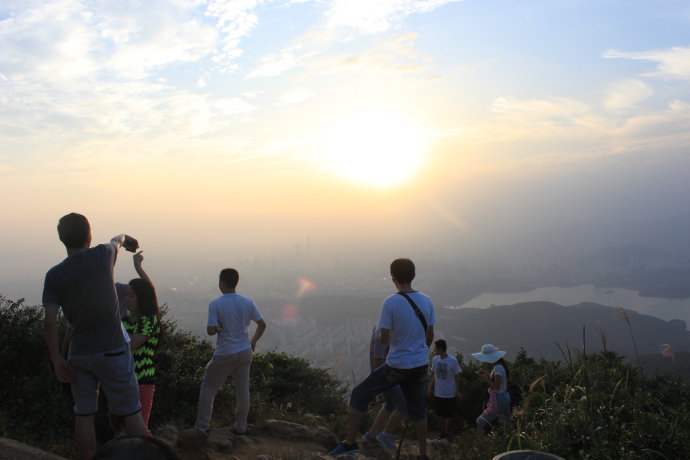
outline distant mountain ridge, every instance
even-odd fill
[[[479,349],[483,343],[493,343],[514,353],[522,346],[529,354],[554,359],[563,359],[559,346],[564,349],[579,350],[585,349],[588,353],[604,350],[604,341],[607,349],[626,356],[634,356],[635,352],[630,330],[624,320],[616,317],[616,308],[593,303],[583,303],[571,306],[565,306],[550,302],[528,302],[518,304],[479,309],[446,310],[439,314],[439,327],[449,339],[449,343],[462,352]],[[690,351],[690,334],[684,321],[678,320],[667,321],[625,309],[632,330],[639,354],[650,354],[661,353],[661,344],[670,344],[676,351]]]

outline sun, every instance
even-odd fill
[[[326,130],[323,134],[323,143],[322,152],[327,168],[340,176],[358,183],[381,188],[393,186],[410,180],[420,168],[426,156],[426,146],[425,137],[419,124],[401,115],[383,112],[368,112],[358,114]]]

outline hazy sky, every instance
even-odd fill
[[[211,0],[82,1],[74,0],[4,0],[0,5],[0,274],[6,280],[44,271],[65,254],[54,233],[58,217],[75,210],[90,217],[97,242],[124,231],[139,237],[149,256],[161,260],[183,251],[198,258],[271,253],[308,240],[319,250],[355,255],[376,249],[395,251],[403,241],[410,245],[481,235],[508,224],[528,232],[531,224],[557,221],[566,224],[614,214],[663,216],[687,210],[690,172],[690,4],[685,0],[422,0]]]

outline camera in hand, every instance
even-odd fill
[[[135,252],[138,248],[139,247],[138,242],[136,239],[126,235],[125,238],[125,242],[124,240],[123,246],[127,251],[131,252]]]

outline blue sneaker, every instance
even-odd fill
[[[371,434],[368,432],[366,432],[362,437],[362,441],[368,443],[373,443],[377,442],[376,436]]]
[[[376,436],[376,440],[384,447],[389,450],[395,451],[397,448],[395,441],[395,437],[391,434],[385,433],[386,432],[381,432]]]
[[[337,456],[349,454],[358,453],[359,449],[357,443],[348,443],[343,441],[334,449],[327,454],[333,457]]]

